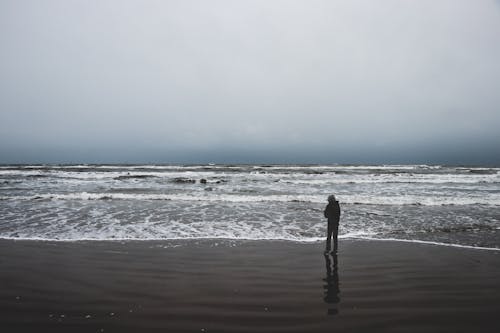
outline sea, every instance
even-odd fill
[[[0,165],[0,238],[20,240],[75,241],[182,240],[186,239],[241,240],[278,240],[298,242],[323,242],[326,234],[326,220],[322,214],[329,195],[334,194],[339,202],[342,210],[339,232],[340,239],[379,239],[471,248],[485,250],[500,250],[500,168],[432,165],[138,165],[86,165]]]

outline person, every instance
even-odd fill
[[[334,195],[330,195],[328,198],[328,204],[324,211],[324,216],[328,219],[328,223],[326,244],[326,248],[325,253],[328,253],[331,249],[331,241],[333,235],[334,244],[334,248],[332,253],[337,253],[338,247],[338,231],[340,216],[341,213],[339,203],[336,199]]]

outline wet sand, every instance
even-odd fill
[[[322,244],[305,244],[275,241],[194,241],[172,242],[150,241],[134,242],[54,242],[0,240],[0,326],[4,332],[327,332],[500,332],[500,252],[476,250],[417,244],[380,241],[341,241],[338,258],[322,255]]]

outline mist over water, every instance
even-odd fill
[[[358,166],[323,165],[317,166],[295,165],[54,165],[0,166],[0,238],[55,240],[180,239],[204,238],[251,239],[275,239],[307,242],[322,241],[326,232],[326,223],[323,214],[327,196],[333,192],[341,203],[342,212],[340,232],[341,238],[374,238],[432,242],[477,247],[500,248],[500,168],[479,168],[415,165]]]

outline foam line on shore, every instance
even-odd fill
[[[452,247],[469,249],[480,250],[496,251],[500,251],[500,248],[481,247],[479,246],[464,245],[449,243],[438,242],[421,240],[397,239],[399,238],[383,238],[365,237],[359,236],[361,237],[349,237],[344,239],[363,240],[386,241],[402,242],[407,243],[414,243],[432,245]],[[339,238],[343,238],[340,235]]]
[[[239,241],[283,241],[301,243],[313,243],[323,241],[325,237],[314,237],[306,239],[276,238],[253,238],[249,237],[239,238],[223,237],[225,236],[217,237],[185,237],[183,238],[177,237],[139,238],[135,237],[109,238],[53,238],[31,237],[16,237],[0,236],[0,240],[27,241],[57,242],[84,242],[88,241],[93,242],[107,242],[136,241],[140,242],[149,241],[183,241],[206,240],[216,240]]]
[[[136,241],[140,242],[149,241],[184,241],[207,240],[246,241],[282,241],[300,243],[315,243],[324,241],[324,237],[316,237],[308,239],[271,238],[248,238],[212,237],[200,237],[178,238],[108,238],[104,239],[92,238],[64,239],[58,239],[34,237],[23,238],[13,237],[6,237],[0,236],[0,240],[27,241],[58,242],[117,242]],[[485,247],[448,243],[420,240],[415,240],[392,238],[381,238],[358,236],[347,236],[339,236],[339,239],[352,240],[388,241],[392,242],[415,243],[420,244],[442,246],[459,248],[477,250],[496,251],[500,251],[500,248]]]

